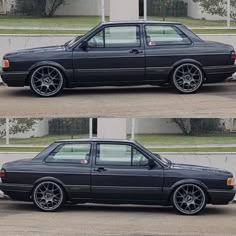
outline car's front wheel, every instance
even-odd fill
[[[171,81],[172,84],[178,92],[185,94],[190,94],[195,93],[202,87],[204,80],[204,75],[200,67],[194,64],[190,63],[186,63],[179,66],[173,71]]]
[[[174,192],[172,196],[172,203],[175,209],[180,213],[184,215],[195,215],[200,213],[205,209],[207,202],[207,198],[205,192],[200,186],[193,184],[184,184],[177,188]]]
[[[54,182],[48,181],[47,181],[39,183],[34,189],[33,192],[33,200],[36,207],[43,211],[48,212],[53,212],[59,210],[63,205],[65,200],[65,196],[63,188],[61,186]]]
[[[33,92],[37,95],[43,97],[52,97],[57,95],[61,93],[64,87],[65,81],[64,77],[60,70],[55,67],[51,66],[41,66],[33,71],[30,77],[30,86]]]

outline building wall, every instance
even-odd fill
[[[65,5],[63,5],[57,10],[56,15],[60,15],[77,16],[77,15],[84,16],[100,16],[101,14],[101,0],[67,0]],[[109,16],[110,8],[110,0],[105,0],[105,13],[108,17]]]
[[[6,14],[6,13],[11,11],[12,5],[14,5],[15,1],[16,0],[0,0],[0,14]]]
[[[175,123],[170,120],[172,119],[147,119],[141,118],[135,120],[135,133],[138,134],[180,134],[182,133],[180,129]],[[131,119],[128,119],[127,122],[127,134],[131,134]]]

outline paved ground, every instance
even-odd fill
[[[48,99],[44,99],[33,96],[28,88],[8,88],[4,86],[0,86],[0,99],[1,103],[0,110],[0,117],[65,117],[153,117],[168,118],[179,117],[183,117],[187,118],[192,117],[210,117],[214,118],[219,117],[235,117],[236,113],[236,82],[232,82],[221,84],[205,86],[200,93],[192,95],[184,95],[178,94],[171,88],[148,87],[130,88],[100,88],[72,89],[66,90],[62,96]]]
[[[0,226],[0,234],[7,236],[44,236],[48,235],[52,236],[57,235],[69,236],[78,235],[114,235],[118,236],[131,235],[139,236],[144,235],[171,235],[175,236],[194,235],[199,236],[218,235],[236,235],[236,205],[232,205],[224,207],[219,206],[215,207],[211,206],[207,208],[203,215],[191,217],[177,215],[172,208],[132,206],[105,206],[85,205],[70,207],[65,207],[63,211],[56,213],[46,213],[38,212],[32,204],[7,202],[8,201],[0,201],[0,209],[1,213]]]

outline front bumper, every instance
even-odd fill
[[[209,83],[220,82],[224,81],[233,76],[233,75],[236,71],[236,64],[232,65],[220,66],[211,66],[203,67],[203,69],[206,75],[206,83]]]
[[[14,72],[0,71],[0,75],[4,83],[6,84],[10,87],[24,87],[26,84],[28,76],[28,72]]]
[[[211,203],[214,205],[226,205],[233,201],[235,198],[236,192],[236,188],[229,190],[210,190],[208,191],[210,198]]]
[[[24,201],[28,201],[30,199],[30,195],[33,188],[33,185],[17,184],[13,184],[1,183],[0,181],[0,189],[4,194],[8,196],[14,200]]]

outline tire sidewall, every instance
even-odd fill
[[[30,85],[31,90],[35,96],[36,95],[38,97],[48,98],[51,97],[59,96],[62,92],[65,86],[65,77],[63,73],[62,74],[61,70],[54,66],[47,65],[54,69],[58,71],[60,74],[63,81],[62,80],[62,84],[60,88],[57,92],[58,93],[56,93],[52,95],[46,96],[39,93],[34,89],[33,82],[33,76],[36,71],[37,70],[43,67],[47,66],[46,64],[45,66],[41,66],[36,68],[31,72],[30,77],[29,83]]]
[[[34,188],[32,192],[32,199],[34,204],[36,208],[43,212],[54,212],[58,211],[64,206],[65,202],[65,192],[62,186],[59,184],[55,182],[51,181],[44,181],[39,183],[34,187]],[[49,182],[55,184],[61,189],[62,193],[62,200],[59,206],[55,209],[51,210],[47,210],[40,207],[37,203],[35,199],[35,191],[39,185],[44,184],[42,183],[46,183]]]
[[[199,65],[198,65],[194,63],[190,62],[188,63],[184,63],[180,64],[177,66],[175,68],[171,74],[171,84],[179,93],[184,94],[192,94],[196,93],[202,88],[204,81],[204,73],[202,69]],[[181,66],[188,65],[186,64],[191,65],[192,65],[198,68],[201,73],[202,80],[201,83],[196,90],[188,92],[185,92],[181,90],[180,91],[176,84],[175,82],[175,78],[174,77],[176,73],[176,72]]]
[[[188,216],[192,216],[201,214],[205,209],[207,204],[207,195],[205,190],[200,186],[195,184],[190,184],[193,185],[201,189],[201,190],[204,195],[204,197],[205,201],[203,205],[200,210],[192,214],[188,214],[183,212],[179,210],[177,206],[176,207],[174,199],[177,191],[186,184],[182,184],[184,185],[179,186],[172,192],[171,199],[171,203],[174,208],[179,214]]]

